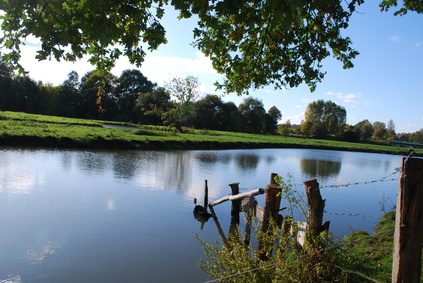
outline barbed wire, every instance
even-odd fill
[[[357,214],[351,213],[339,213],[329,212],[325,210],[324,209],[324,213],[331,214],[331,215],[344,216],[348,216],[361,217],[365,218],[366,217],[378,219],[381,219],[381,217],[373,216],[375,215],[368,215],[356,213]],[[299,215],[303,215],[303,213],[298,211],[294,211],[293,214]],[[393,220],[392,220],[392,221],[396,222]]]
[[[354,185],[368,184],[380,182],[389,181],[394,181],[398,180],[398,178],[394,178],[388,179],[389,177],[394,175],[400,172],[401,168],[399,167],[397,167],[392,173],[388,175],[378,179],[369,181],[359,182],[349,183],[345,184],[333,185],[320,186],[320,188],[331,188],[346,187]]]
[[[325,210],[324,209],[324,213],[331,214],[331,215],[344,216],[350,216],[361,217],[365,218],[366,217],[378,219],[381,219],[381,217],[374,216],[370,215],[361,214],[357,213],[356,214],[350,213],[339,213],[329,212]]]
[[[403,169],[400,167],[398,167],[393,170],[395,171],[388,175],[378,179],[369,181],[357,182],[343,184],[333,185],[329,185],[319,186],[319,189],[326,188],[332,188],[347,187],[357,185],[368,184],[380,182],[391,181],[397,181],[398,179],[399,178],[394,178],[388,179],[389,177],[394,175],[401,171]],[[290,184],[291,187],[296,187],[305,186],[302,184],[297,183],[293,184]],[[247,188],[240,188],[240,191],[246,191],[256,189],[254,188],[251,187]]]
[[[373,237],[395,230],[395,228],[390,229],[386,230],[380,232],[357,239],[353,241],[350,241],[342,243],[323,249],[310,253],[305,254],[289,260],[288,261],[298,260],[305,257],[311,256],[315,254],[320,253],[336,248],[344,246],[349,243],[355,244],[354,243],[354,242],[359,241]],[[239,276],[240,275],[248,273],[259,270],[265,268],[275,266],[283,263],[281,262],[275,262],[277,263],[273,263],[261,266],[251,269],[243,271],[238,272],[227,276],[206,281],[203,283],[208,283],[220,281]],[[374,280],[359,272],[346,269],[343,268],[339,266],[335,266],[337,267],[349,272],[349,273],[353,273],[369,280],[379,283],[379,282]]]
[[[378,283],[380,282],[367,276],[360,272],[347,269],[344,268],[334,264],[331,264],[331,265],[340,269],[345,272],[355,274],[360,276],[370,281]]]
[[[356,243],[353,241],[352,240],[352,245],[361,247],[362,248],[366,248],[373,251],[380,251],[388,254],[389,252],[389,254],[393,252],[392,248],[391,250],[390,250],[378,248],[376,248],[373,246],[363,245]]]

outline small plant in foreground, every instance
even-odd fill
[[[376,235],[370,235],[366,232],[354,232],[351,237],[338,239],[327,232],[322,232],[314,238],[305,243],[304,247],[298,244],[290,232],[286,233],[272,220],[266,233],[262,233],[260,221],[253,218],[253,231],[252,235],[261,242],[259,246],[255,240],[247,242],[241,240],[241,236],[247,236],[238,227],[229,239],[215,245],[204,242],[197,238],[204,249],[207,260],[200,260],[198,265],[217,282],[369,282],[376,280],[383,282],[390,279],[392,262],[392,237],[393,213],[386,213],[376,228]],[[278,182],[282,189],[282,197],[289,201],[291,209],[298,209],[305,213],[304,204],[290,184],[277,176]]]
[[[315,251],[307,254],[302,247],[298,246],[290,235],[284,235],[277,225],[273,222],[270,226],[271,233],[261,234],[259,224],[254,232],[264,243],[262,250],[255,249],[253,241],[246,246],[243,241],[240,241],[240,237],[230,237],[226,243],[214,245],[209,244],[197,238],[203,246],[207,260],[201,260],[198,266],[212,277],[217,279],[217,282],[350,282],[345,280],[346,276],[337,266],[341,265],[345,266],[348,262],[348,258],[341,248],[335,249],[325,249],[322,247],[315,247]],[[335,246],[340,243],[328,238],[324,246]],[[265,260],[262,256],[263,252],[269,255]],[[237,233],[244,234],[239,229]]]

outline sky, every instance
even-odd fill
[[[345,108],[347,112],[347,123],[353,125],[365,119],[387,123],[392,119],[397,133],[410,133],[423,129],[423,14],[411,12],[401,17],[392,15],[394,10],[381,13],[378,5],[379,1],[367,1],[367,3],[359,7],[352,17],[348,28],[342,34],[351,38],[353,43],[352,47],[361,53],[354,61],[354,68],[344,70],[341,63],[331,57],[323,62],[323,70],[327,72],[323,82],[318,84],[314,93],[305,85],[285,90],[275,90],[273,86],[267,86],[258,90],[251,90],[249,96],[262,100],[266,110],[275,105],[282,113],[282,118],[278,123],[285,123],[288,119],[293,124],[299,124],[304,118],[304,113],[308,104],[319,99],[330,100]],[[193,40],[192,31],[196,24],[196,19],[176,20],[176,12],[168,9],[162,23],[167,32],[168,44],[161,46],[155,51],[149,52],[140,70],[149,80],[162,86],[173,77],[193,76],[198,78],[202,85],[202,93],[222,95],[222,101],[231,101],[238,105],[247,97],[233,94],[223,94],[216,91],[213,82],[222,80],[222,76],[215,72],[209,59],[205,57],[191,44]],[[39,46],[34,38],[27,38],[27,45],[23,47],[22,65],[29,71],[29,76],[34,80],[59,85],[66,79],[69,72],[73,70],[77,71],[80,77],[95,68],[85,61],[75,63],[50,61],[39,62],[34,58]],[[118,77],[124,69],[137,69],[126,60],[122,58],[111,72]]]

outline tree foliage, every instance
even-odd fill
[[[195,126],[197,128],[204,129],[223,130],[225,121],[223,119],[225,108],[225,104],[219,96],[213,95],[208,95],[196,103]]]
[[[199,88],[200,84],[197,78],[192,76],[188,76],[184,78],[179,77],[175,77],[165,84],[165,88],[176,101],[175,108],[170,109],[168,112],[164,113],[164,119],[166,124],[171,125],[175,127],[180,131],[182,131],[182,126],[192,126],[195,113],[193,101],[199,96],[200,92]]]
[[[387,128],[387,133],[388,137],[392,137],[392,139],[395,134],[395,124],[393,120],[392,119],[388,121]]]
[[[423,143],[423,129],[419,129],[421,130],[415,132],[408,135],[408,141],[412,142]]]
[[[255,98],[249,97],[245,99],[241,103],[238,108],[243,118],[243,125],[246,132],[255,133],[263,133],[265,129],[266,120],[266,112],[262,101]]]
[[[17,1],[9,0],[0,2],[0,9],[5,12],[1,17],[3,34],[1,41],[4,47],[10,49],[10,53],[4,53],[2,57],[17,67],[23,69],[19,64],[20,52],[20,47],[26,37],[34,36],[40,40],[42,45],[36,57],[39,61],[52,58],[59,60],[76,61],[86,55],[90,56],[89,61],[100,69],[109,70],[121,55],[126,56],[130,62],[138,66],[142,63],[145,53],[142,43],[146,44],[148,49],[154,50],[161,44],[166,42],[165,31],[159,21],[163,14],[163,1],[143,1],[125,0],[121,1],[107,0],[96,0],[90,1],[74,0],[60,1],[40,0],[36,1],[28,0]]]
[[[318,101],[313,102],[308,105],[305,114],[305,121],[302,125],[302,130],[306,135],[320,137],[324,137],[328,135],[337,135],[341,134],[344,128],[346,121],[346,111],[344,107],[338,105],[331,101],[318,100]]]
[[[373,134],[373,138],[376,139],[382,139],[386,137],[386,124],[382,122],[378,121],[375,121],[373,124],[374,131]]]
[[[326,74],[322,69],[322,60],[331,55],[342,63],[344,68],[351,68],[358,52],[353,49],[351,39],[342,35],[342,30],[348,27],[351,15],[364,0],[351,0],[347,3],[338,0],[316,1],[281,1],[277,0],[255,1],[221,0],[213,1],[191,0],[156,0],[148,1],[126,0],[117,1],[111,0],[69,0],[61,1],[39,0],[5,0],[0,2],[2,36],[0,40],[4,52],[2,57],[16,68],[23,70],[19,62],[21,54],[21,46],[27,37],[33,36],[40,40],[42,46],[35,57],[39,60],[51,59],[73,61],[88,56],[88,60],[100,70],[110,71],[117,59],[123,55],[127,57],[131,63],[140,66],[146,54],[146,49],[154,50],[161,44],[166,43],[165,31],[160,21],[165,12],[164,6],[168,3],[180,12],[180,18],[189,18],[194,15],[198,16],[198,25],[194,32],[194,45],[211,59],[216,72],[225,75],[225,80],[217,86],[229,92],[246,93],[251,88],[257,88],[271,84],[277,88],[294,87],[305,82],[313,90]],[[423,12],[421,0],[405,0],[403,5],[395,14],[403,15],[409,10]],[[396,0],[382,0],[381,9],[385,11],[398,4]]]
[[[278,125],[278,133],[284,136],[288,136],[290,133],[292,129],[291,128],[292,126],[290,120],[288,120],[283,124]]]
[[[359,122],[355,125],[354,126],[354,130],[358,133],[361,142],[368,142],[371,137],[374,131],[374,128],[372,124],[366,119],[364,120]]]
[[[217,86],[229,92],[244,93],[250,88],[258,88],[265,85],[274,84],[276,88],[295,87],[302,83],[307,83],[313,91],[317,83],[325,76],[320,62],[331,54],[343,63],[344,68],[353,67],[352,60],[358,53],[350,47],[351,42],[350,38],[341,36],[341,30],[347,27],[349,19],[356,6],[363,1],[352,0],[347,7],[337,0],[325,1],[286,1],[282,2],[277,0],[259,1],[239,1],[233,0],[212,2],[196,1],[186,9],[182,9],[181,16],[188,17],[196,13],[200,19],[194,33],[196,39],[195,44],[203,53],[210,57],[216,70],[225,76],[225,81]]]
[[[102,116],[106,119],[113,116],[117,106],[115,97],[113,95],[113,91],[116,85],[117,77],[109,73],[102,75],[95,71],[90,71],[81,78],[80,88],[81,94],[81,102],[77,110],[80,111],[82,117],[96,118]]]
[[[152,92],[156,84],[147,79],[139,70],[134,69],[132,70],[124,70],[118,80],[115,88],[113,94],[122,115],[118,120],[127,121],[137,121],[137,113],[134,112],[136,104],[138,99],[141,94],[148,93]]]
[[[395,10],[394,15],[399,15],[403,16],[404,15],[409,11],[414,11],[418,13],[423,13],[423,2],[420,0],[403,0],[405,1],[401,1],[402,6],[396,11]],[[392,7],[397,7],[398,3],[398,0],[383,0],[380,4],[381,10],[383,11],[387,11]]]
[[[266,118],[266,121],[265,132],[273,134],[277,132],[278,126],[278,122],[281,118],[282,120],[282,114],[280,110],[275,106],[273,106],[268,110],[265,120]]]
[[[170,95],[163,87],[156,87],[151,92],[143,93],[139,95],[135,109],[135,112],[140,114],[136,122],[151,125],[162,125],[163,123],[162,118],[163,114],[170,110],[172,106]]]

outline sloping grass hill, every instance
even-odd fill
[[[323,140],[293,137],[288,137],[277,135],[260,135],[243,133],[187,129],[181,134],[171,127],[161,126],[135,125],[122,123],[96,120],[79,119],[30,114],[19,112],[0,111],[0,145],[75,148],[131,149],[231,149],[254,148],[308,148],[370,152],[407,155],[407,148],[378,145],[343,142],[330,140]],[[423,150],[415,149],[417,155],[423,155]]]

